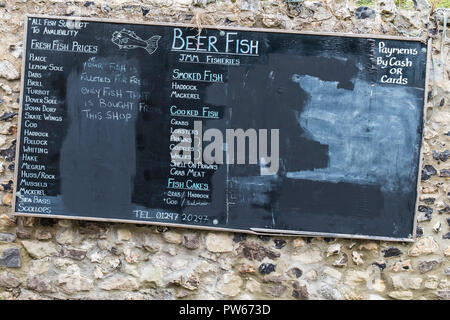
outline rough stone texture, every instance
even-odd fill
[[[312,247],[307,249],[300,252],[293,252],[295,253],[291,257],[293,261],[304,264],[314,264],[319,262],[323,260],[322,252],[319,247],[315,246]]]
[[[233,246],[232,239],[230,235],[226,233],[220,233],[216,234],[212,233],[209,233],[206,237],[206,246],[208,250],[208,251],[217,253],[228,252],[232,251],[233,250]]]
[[[20,279],[16,277],[16,275],[12,273],[7,271],[2,271],[4,272],[0,272],[0,287],[7,288],[15,288],[20,286],[21,285],[21,281]]]
[[[230,273],[226,273],[228,274],[225,274],[222,280],[219,285],[219,290],[223,295],[231,297],[238,295],[241,290],[240,287],[242,286],[243,282],[242,278],[240,276]]]
[[[126,241],[130,240],[132,235],[131,236],[131,231],[125,228],[121,228],[117,230],[117,237],[118,241]]]
[[[421,273],[426,273],[436,268],[440,263],[440,261],[435,260],[432,260],[428,261],[422,261],[418,264],[418,268]]]
[[[39,259],[48,256],[56,255],[58,254],[57,247],[54,243],[48,242],[41,242],[25,240],[26,241],[22,241],[22,243],[29,255],[33,258]]]
[[[391,257],[398,256],[402,254],[402,251],[397,248],[389,248],[385,250],[382,250],[383,254],[385,258]]]
[[[0,255],[0,267],[16,268],[20,268],[21,266],[21,260],[19,248],[15,247],[10,247],[12,248],[7,248],[2,251]]]
[[[402,261],[400,261],[396,262],[392,268],[392,270],[395,272],[410,271],[414,270],[412,268],[411,261],[409,258],[408,260]]]
[[[83,277],[78,273],[80,272],[71,272],[73,273],[63,274],[59,275],[58,279],[58,283],[66,292],[71,293],[82,291],[89,291],[93,289],[93,280]]]
[[[16,239],[16,235],[7,233],[0,233],[0,242],[14,242]]]
[[[363,6],[364,7],[360,7],[355,10],[355,17],[356,19],[360,19],[375,18],[376,13],[373,9]]]
[[[245,242],[240,243],[237,252],[241,255],[245,257],[250,260],[254,260],[261,261],[265,258],[275,259],[279,257],[280,257],[280,253],[279,253],[255,242],[247,241],[243,241]]]
[[[413,293],[410,291],[393,291],[388,295],[392,298],[400,300],[411,300],[413,297]]]
[[[85,250],[73,248],[64,248],[60,251],[59,255],[62,257],[67,257],[76,260],[80,260],[80,261],[84,259],[86,255],[87,251]]]
[[[183,236],[183,244],[186,248],[194,250],[194,249],[198,249],[200,246],[200,238],[199,234],[193,233],[188,233]]]
[[[49,292],[53,291],[52,286],[49,279],[41,275],[32,275],[27,279],[26,284],[27,288],[35,291],[39,293]]]
[[[449,169],[450,117],[450,70],[449,39],[441,53],[442,25],[437,24],[439,13],[430,13],[430,4],[422,0],[409,10],[399,9],[393,0],[380,0],[368,9],[349,1],[305,1],[300,5],[277,0],[227,0],[217,1],[165,0],[143,1],[123,0],[57,1],[7,0],[0,7],[0,217],[0,299],[179,299],[183,298],[234,299],[450,299],[449,271],[450,241],[449,237],[450,191]],[[12,217],[11,208],[17,120],[24,17],[25,13],[64,15],[73,13],[91,17],[152,22],[194,23],[199,25],[236,26],[324,32],[367,33],[412,37],[432,38],[432,59],[426,108],[427,116],[421,157],[423,162],[419,187],[418,238],[415,243],[388,243],[380,241],[366,241],[299,237],[291,238],[246,235],[171,228],[49,219]]]
[[[142,273],[140,279],[142,283],[146,283],[153,284],[157,286],[161,286],[163,282],[163,271],[161,267],[149,265],[143,268]]]
[[[338,244],[334,244],[328,247],[327,252],[327,257],[331,256],[332,255],[338,255],[340,252],[341,248],[341,244],[337,243]]]
[[[430,254],[435,252],[439,249],[439,245],[434,238],[430,236],[430,237],[423,238],[415,242],[413,246],[408,250],[408,255],[411,256],[418,256],[424,254]]]
[[[16,80],[20,78],[20,74],[19,73],[15,67],[11,62],[7,60],[4,60],[0,62],[0,78],[4,78],[8,80]]]
[[[170,232],[163,233],[163,238],[166,242],[174,244],[181,244],[183,240],[183,236],[180,234],[176,232],[174,232],[168,231]]]
[[[124,292],[138,290],[139,286],[138,282],[134,277],[117,274],[118,275],[111,275],[110,277],[106,278],[101,282],[99,283],[99,287],[104,290],[108,291],[115,290],[126,291]]]

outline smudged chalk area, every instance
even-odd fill
[[[230,127],[241,128],[280,128],[280,170],[276,176],[258,176],[258,166],[230,166],[230,223],[239,226],[248,223],[266,228],[319,232],[407,238],[412,233],[418,166],[418,155],[421,143],[421,129],[423,98],[423,90],[414,80],[414,85],[406,86],[382,85],[373,80],[378,77],[367,54],[358,54],[349,47],[340,52],[331,50],[329,55],[294,57],[277,53],[271,54],[266,65],[236,68],[229,72],[229,106],[233,109]],[[370,52],[370,43],[356,45],[361,51]]]

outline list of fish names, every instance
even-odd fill
[[[52,207],[52,192],[58,180],[58,168],[52,165],[50,160],[55,158],[59,151],[55,145],[55,137],[61,136],[64,118],[63,112],[65,101],[52,85],[56,79],[63,77],[66,70],[65,61],[71,61],[70,56],[76,54],[96,54],[99,46],[78,42],[76,35],[88,26],[87,22],[38,18],[28,18],[29,29],[27,43],[27,49],[25,53],[24,85],[22,95],[22,109],[20,155],[18,171],[17,202],[17,211],[39,214],[54,214]],[[54,59],[55,52],[61,59]]]
[[[66,36],[61,34],[55,36],[52,42],[43,42],[37,39],[43,34],[50,34],[58,29],[53,20],[39,19],[28,19],[32,31],[29,35],[31,44],[26,52],[25,61],[24,88],[22,95],[22,121],[21,128],[22,132],[21,139],[22,139],[18,171],[17,210],[39,214],[52,214],[51,201],[47,191],[56,181],[56,174],[55,169],[47,165],[46,158],[53,156],[51,142],[53,132],[47,129],[46,123],[52,122],[54,127],[57,131],[63,119],[60,111],[62,103],[52,91],[48,85],[50,79],[54,78],[59,73],[64,72],[64,66],[51,62],[48,54],[53,51],[76,49],[63,46]],[[32,36],[40,35],[36,39]]]
[[[166,150],[171,160],[166,166],[167,183],[157,191],[156,199],[163,203],[152,203],[152,211],[145,211],[138,205],[130,211],[133,219],[204,224],[218,224],[203,214],[196,214],[195,208],[206,206],[213,202],[212,177],[221,164],[203,162],[202,138],[203,126],[218,127],[213,122],[223,119],[225,106],[206,103],[206,91],[213,85],[216,90],[224,92],[229,68],[240,64],[243,57],[250,58],[258,56],[258,43],[247,40],[240,40],[237,32],[221,32],[207,37],[187,35],[179,28],[173,28],[172,38],[168,42],[172,48],[161,48],[159,44],[162,37],[156,34],[146,38],[129,29],[120,27],[107,36],[109,49],[114,48],[119,54],[109,58],[101,53],[107,50],[93,37],[87,36],[91,22],[74,21],[63,19],[29,18],[25,64],[21,137],[18,175],[17,210],[21,212],[55,215],[52,203],[58,195],[59,154],[68,122],[78,118],[79,125],[91,124],[96,128],[112,126],[119,131],[134,132],[139,119],[164,119],[167,123],[168,132],[159,132],[169,138]],[[169,70],[162,83],[150,83],[154,78],[144,76],[137,60],[127,58],[127,53],[141,52],[148,60],[158,49],[169,50]],[[158,98],[154,95],[167,95]],[[70,95],[70,101],[65,100]]]
[[[201,142],[203,124],[209,123],[214,126],[211,122],[222,119],[224,114],[224,107],[205,103],[205,96],[208,86],[214,85],[219,90],[224,91],[227,74],[224,65],[210,63],[204,60],[207,54],[186,53],[177,50],[172,47],[171,58],[176,66],[168,76],[169,90],[168,105],[167,105],[170,124],[170,144],[168,150],[171,154],[171,162],[163,201],[166,205],[181,208],[182,214],[175,214],[171,212],[161,212],[157,218],[162,219],[176,220],[198,224],[215,224],[217,220],[212,220],[206,215],[196,214],[194,210],[188,210],[195,213],[183,213],[183,209],[209,205],[213,200],[211,180],[212,176],[218,169],[218,164],[209,164],[202,161],[202,153]]]

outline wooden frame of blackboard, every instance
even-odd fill
[[[243,229],[237,229],[214,227],[206,227],[184,224],[118,219],[94,218],[89,217],[22,213],[16,211],[16,185],[13,189],[13,195],[12,212],[14,216],[45,218],[52,218],[70,220],[78,220],[104,222],[119,223],[138,224],[204,230],[230,232],[237,232],[258,235],[299,236],[323,237],[376,240],[384,241],[407,242],[414,242],[416,237],[416,233],[419,198],[419,186],[421,177],[423,141],[424,137],[423,129],[419,154],[419,162],[417,178],[415,207],[413,227],[411,237],[407,238],[400,238],[373,236],[356,234],[346,234],[300,231],[255,228]],[[291,30],[237,27],[205,25],[200,28],[204,29],[227,30],[278,33],[285,33],[307,35],[364,38],[424,42],[424,39],[417,37],[412,37],[388,36],[369,34],[357,34],[303,31]],[[23,52],[25,55],[27,49],[28,27],[28,19],[33,18],[64,19],[62,20],[77,19],[84,21],[113,23],[180,27],[198,29],[198,26],[192,24],[157,22],[133,21],[126,21],[115,19],[80,17],[54,16],[49,15],[29,14],[25,14],[24,21]],[[25,56],[22,57],[21,81],[18,123],[18,130],[16,142],[19,142],[21,138],[21,128],[23,101],[25,62]],[[431,55],[431,39],[428,39],[427,46],[426,71],[424,93],[423,118],[422,125],[424,130],[426,113],[426,102],[428,94],[429,70],[428,65]],[[15,181],[18,181],[18,163],[20,148],[16,144],[15,161]]]

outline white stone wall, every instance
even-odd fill
[[[449,41],[442,46],[442,12],[432,12],[427,2],[418,0],[416,8],[398,11],[393,0],[378,1],[372,8],[360,8],[352,2],[340,0],[305,1],[301,4],[287,4],[281,0],[188,0],[130,1],[0,0],[0,299],[50,299],[54,298],[113,299],[170,299],[193,298],[216,299],[258,299],[262,298],[313,299],[449,299],[450,213],[450,162],[449,158],[450,126],[450,77]],[[84,16],[122,19],[132,21],[192,22],[201,25],[260,27],[329,32],[342,32],[429,37],[433,39],[432,57],[423,156],[424,169],[420,186],[420,212],[418,216],[418,240],[413,244],[315,238],[287,238],[246,236],[242,234],[201,232],[184,229],[172,229],[143,226],[29,218],[15,218],[11,216],[13,173],[22,51],[24,13],[59,15],[80,14]]]

